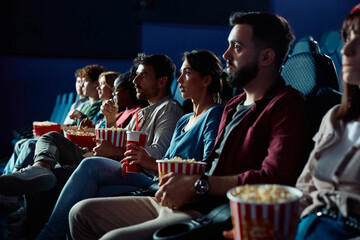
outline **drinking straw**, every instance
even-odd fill
[[[136,131],[139,131],[138,127],[139,128],[138,124],[139,126],[138,119],[138,112],[136,112]]]

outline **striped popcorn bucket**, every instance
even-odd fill
[[[227,193],[227,197],[229,198],[231,207],[234,236],[234,240],[268,240],[272,239],[283,240],[294,239],[296,234],[299,216],[299,201],[302,196],[302,192],[296,188],[280,185],[273,185],[279,188],[283,188],[290,192],[292,197],[291,200],[279,202],[259,203],[252,201],[244,201],[238,196],[236,196],[236,188],[240,188],[244,186],[240,186],[230,189]],[[262,186],[260,185],[250,185],[253,186]]]
[[[204,162],[191,162],[181,161],[161,160],[157,160],[159,179],[163,176],[170,172],[173,172],[181,174],[189,175],[193,175],[200,174],[200,175],[204,174],[206,167],[206,163]]]
[[[96,139],[102,139],[106,140],[112,144],[117,147],[125,147],[126,145],[126,130],[108,129],[104,129],[98,128],[100,129],[95,129]]]

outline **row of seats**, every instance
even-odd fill
[[[54,107],[50,116],[49,121],[61,124],[62,123],[63,123],[70,109],[72,104],[77,100],[79,96],[74,93],[76,92],[69,92],[71,93],[67,93],[59,94],[57,95]],[[12,132],[13,137],[12,144],[13,146],[19,140],[25,138],[32,138],[33,136],[33,129],[32,124],[27,125],[27,126],[15,129]]]
[[[65,121],[66,116],[70,109],[72,104],[80,97],[73,92],[71,92],[69,93],[58,94],[56,100],[55,105],[51,114],[49,121],[61,124]]]
[[[339,79],[339,74],[341,70],[341,60],[342,62],[341,50],[343,47],[343,42],[341,38],[340,30],[330,30],[332,31],[327,31],[323,33],[318,43],[312,36],[308,36],[301,38],[297,41],[295,43],[291,52],[291,56],[299,53],[306,52],[315,52],[320,54],[324,54],[330,57],[333,62],[338,79],[338,85],[339,91],[342,91],[342,87],[341,82]]]

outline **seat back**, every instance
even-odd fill
[[[67,100],[66,98],[66,102],[62,107],[62,109],[60,113],[61,117],[59,120],[61,124],[62,123],[64,122],[67,115],[71,107],[75,100],[74,101],[75,97],[75,93],[74,92],[70,92],[68,95]]]
[[[56,102],[51,115],[49,121],[61,124],[63,123],[66,117],[69,110],[70,110],[71,106],[74,101],[75,97],[75,94],[72,92],[68,93],[59,94],[57,95]]]
[[[342,49],[344,44],[341,38],[340,31],[338,30],[333,30],[331,31],[327,31],[323,33],[321,37],[319,42],[320,48],[322,53],[327,55],[333,60],[337,74],[339,75],[341,69],[342,61],[341,49]],[[340,91],[342,90],[342,86],[340,83],[339,86]]]
[[[50,117],[49,121],[54,122],[56,122],[58,117],[58,114],[62,99],[62,95],[60,94],[58,94],[56,98],[55,106],[54,107]]]
[[[312,52],[321,53],[319,45],[317,41],[316,42],[312,36],[307,36],[298,40],[295,44],[292,51],[291,55],[294,55],[298,53],[307,52]]]
[[[328,56],[312,52],[307,52],[305,53],[299,53],[292,56],[286,61],[282,70],[281,75],[284,79],[286,83],[304,94],[307,100],[307,105],[309,120],[309,133],[311,137],[317,132],[322,118],[329,109],[336,104],[340,103],[341,95],[338,88],[337,77],[333,62]]]

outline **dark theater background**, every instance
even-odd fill
[[[180,69],[181,56],[184,51],[195,49],[209,49],[220,57],[227,47],[227,36],[229,32],[228,19],[229,14],[234,11],[269,11],[284,16],[291,24],[298,39],[310,35],[319,40],[323,32],[330,30],[339,30],[344,17],[358,1],[352,0],[224,0],[220,1],[206,0],[105,0],[101,1],[87,0],[13,0],[0,2],[0,76],[1,88],[0,101],[1,107],[0,128],[0,157],[6,157],[12,153],[12,130],[31,124],[36,120],[41,121],[49,119],[58,94],[74,92],[74,71],[88,64],[98,64],[106,66],[110,70],[124,72],[131,66],[133,58],[141,51],[147,54],[162,53],[169,55]]]

